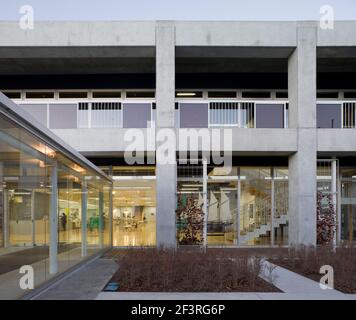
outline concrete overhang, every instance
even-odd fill
[[[326,155],[340,154],[347,155],[356,155],[356,129],[317,129],[317,149],[318,153]]]
[[[297,151],[297,137],[295,129],[239,129],[235,128],[231,129],[232,147],[225,143],[226,150],[232,150],[233,154],[238,155],[288,155]],[[108,155],[113,154],[118,155],[122,154],[134,142],[128,138],[128,132],[133,129],[113,128],[99,128],[97,129],[56,129],[52,131],[71,146],[83,154],[90,156],[99,155]],[[193,137],[196,132],[198,137],[206,132],[207,144],[211,147],[214,138],[216,144],[224,148],[224,141],[228,141],[224,135],[223,129],[192,129]],[[151,129],[139,129],[140,135],[146,138],[142,151],[154,152],[156,147],[154,142],[148,142],[147,135],[154,133]],[[176,136],[177,146],[177,151],[184,151],[183,144],[187,131],[186,129],[171,129]],[[200,142],[197,149],[191,149],[199,151],[205,150]],[[154,135],[150,137],[154,139]]]

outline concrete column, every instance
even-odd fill
[[[50,234],[49,257],[50,264],[49,268],[49,274],[53,274],[57,273],[58,269],[58,260],[57,262],[58,246],[58,170],[57,165],[55,162],[51,168],[51,187],[50,208],[50,217],[49,221],[50,225]]]
[[[156,124],[158,128],[174,128],[175,98],[175,27],[172,23],[161,21],[163,22],[157,22],[156,31],[156,108],[157,106],[156,113],[157,120]]]
[[[87,182],[83,180],[82,189],[81,210],[81,230],[81,251],[82,257],[86,257],[87,255],[87,205],[88,197]]]
[[[289,116],[289,127],[297,129],[298,145],[298,151],[289,157],[289,243],[293,245],[316,245],[316,171],[317,149],[316,126],[316,27],[305,23],[297,26],[297,47],[289,58],[288,65]]]
[[[169,22],[157,22],[156,31],[156,112],[157,117],[156,128],[156,138],[165,130],[174,131],[174,119],[175,107],[174,103],[175,97],[175,26]],[[174,155],[174,159],[168,164],[163,164],[157,161],[156,166],[156,189],[157,211],[156,234],[157,246],[172,247],[176,247],[176,193],[177,181],[176,177],[177,166],[175,161],[175,145],[171,145],[172,150]],[[165,142],[156,140],[156,149],[159,149],[160,145]]]

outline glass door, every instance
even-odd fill
[[[21,189],[12,190],[8,190],[8,207],[10,244],[16,246],[32,246],[34,242],[34,237],[33,210],[33,206],[32,202],[33,196],[31,190]]]

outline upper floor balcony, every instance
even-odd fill
[[[43,124],[51,129],[109,128],[154,128],[156,121],[155,91],[107,91],[9,91],[5,93]],[[182,90],[176,92],[175,112],[174,116],[176,128],[250,128],[279,129],[288,128],[289,116],[289,106],[288,95],[286,91],[186,91]],[[356,122],[356,93],[349,91],[344,92],[319,92],[316,104],[316,128],[355,128]]]

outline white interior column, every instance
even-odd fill
[[[86,257],[87,255],[87,201],[88,197],[87,182],[83,180],[82,189],[81,210],[81,227],[82,231],[81,236],[81,253],[82,257]]]
[[[58,262],[57,258],[58,250],[58,172],[57,163],[54,163],[51,169],[51,185],[50,210],[50,217],[49,221],[50,225],[50,235],[49,258],[50,264],[49,269],[49,274],[53,274],[57,273],[58,269]]]
[[[156,137],[164,130],[174,130],[175,96],[175,28],[172,23],[163,21],[158,21],[156,27],[156,114],[157,118],[156,127]],[[176,247],[176,218],[175,209],[176,211],[177,165],[174,160],[175,163],[167,164],[156,163],[156,198],[157,202],[156,231],[157,246],[172,247]],[[161,143],[156,140],[156,149],[158,149]],[[174,154],[175,159],[175,146],[172,146]]]
[[[32,190],[31,193],[31,213],[30,211],[31,217],[31,240],[32,246],[35,246],[36,244],[36,229],[35,222],[36,224],[35,217],[35,190]]]
[[[316,127],[316,27],[306,23],[300,23],[297,29],[297,47],[289,58],[288,65],[289,118],[289,127],[297,130],[297,143],[298,151],[289,157],[289,243],[293,245],[316,245],[316,168],[317,150]]]
[[[103,199],[103,191],[99,191],[99,247],[102,249],[104,247],[103,234],[103,212],[104,212],[103,208],[104,204]]]

